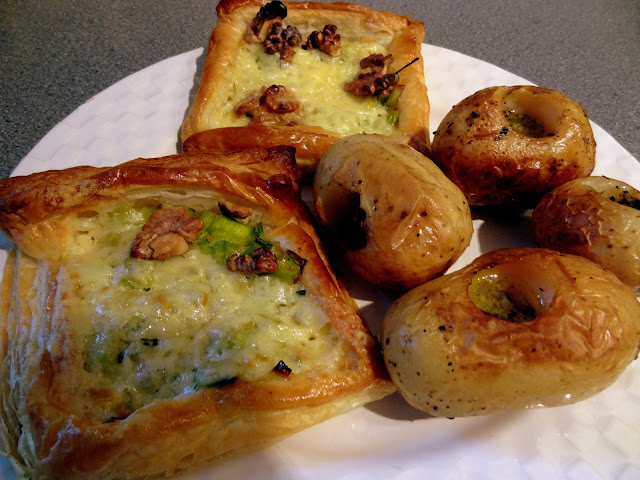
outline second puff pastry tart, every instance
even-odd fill
[[[259,146],[289,145],[296,147],[298,168],[304,175],[312,173],[322,154],[338,138],[359,133],[375,133],[393,136],[425,153],[429,142],[428,131],[429,103],[425,84],[421,48],[425,25],[408,17],[370,9],[356,4],[299,2],[269,2],[257,0],[222,0],[217,7],[218,21],[210,39],[198,90],[182,127],[183,151],[229,150]]]
[[[139,159],[111,168],[80,167],[0,180],[0,226],[15,242],[4,272],[0,310],[2,402],[0,439],[18,469],[35,478],[140,478],[168,474],[222,455],[246,449],[294,432],[369,401],[383,397],[394,390],[380,361],[378,345],[359,317],[353,302],[332,272],[295,187],[296,168],[292,147],[277,147],[236,153],[179,155],[154,159]]]

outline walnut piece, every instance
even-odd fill
[[[301,43],[302,39],[301,34],[296,27],[288,26],[284,29],[281,22],[273,22],[271,30],[263,42],[264,48],[266,53],[272,55],[279,52],[281,60],[285,62],[291,62],[292,58],[295,54],[295,47]]]
[[[225,200],[221,200],[217,203],[223,215],[230,217],[243,219],[249,217],[253,211],[250,207],[246,207],[239,205],[233,203]]]
[[[340,55],[342,49],[341,44],[341,36],[337,32],[337,25],[329,24],[324,27],[322,32],[318,31],[313,31],[309,36],[303,48],[306,50],[311,50],[316,48],[333,57],[336,57]]]
[[[258,12],[252,21],[247,27],[244,38],[247,43],[263,43],[260,39],[260,34],[265,23],[266,22],[277,18],[284,19],[287,15],[287,8],[283,3],[277,0],[271,2],[260,8]]]
[[[238,271],[248,273],[272,273],[276,272],[278,268],[276,255],[267,247],[260,247],[252,252],[252,255],[239,255],[235,254],[230,257],[227,262],[227,268],[231,271]]]
[[[360,61],[360,67],[364,72],[362,73],[367,73],[371,71],[382,73],[386,70],[392,59],[392,55],[390,54],[385,56],[381,54],[371,54]]]
[[[366,74],[360,74],[356,80],[345,85],[345,90],[357,96],[372,96],[374,95],[379,98],[382,98],[388,95],[389,93],[398,82],[399,78],[397,74],[380,74],[376,72],[371,72]]]
[[[142,230],[136,237],[131,247],[131,256],[135,258],[161,260],[186,253],[189,249],[189,245],[197,239],[199,233],[204,225],[201,219],[195,218],[187,214],[184,208],[177,207],[173,208],[165,208],[156,210],[151,216],[148,223],[143,226]]]
[[[239,115],[244,115],[250,118],[249,125],[280,125],[291,126],[296,125],[301,121],[304,116],[302,104],[296,100],[294,96],[283,86],[278,85],[273,85],[260,91],[254,92],[236,106],[235,113]]]
[[[392,89],[396,86],[399,80],[399,73],[386,74],[384,73],[392,59],[392,55],[372,54],[360,61],[361,70],[356,80],[349,82],[344,86],[345,90],[357,96],[370,96],[374,95],[379,98],[387,96]]]

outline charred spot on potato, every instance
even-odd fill
[[[280,360],[272,370],[272,372],[283,377],[289,377],[292,372],[291,368],[286,365],[284,361]]]
[[[616,204],[617,203],[621,205],[630,207],[637,210],[640,210],[640,198],[636,198],[628,191],[623,191],[621,199],[617,200]]]

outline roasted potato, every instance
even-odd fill
[[[463,194],[429,159],[412,148],[381,135],[360,134],[340,139],[330,147],[319,162],[313,186],[316,209],[322,222],[338,241],[351,268],[371,283],[389,289],[409,289],[443,273],[469,245],[473,230],[469,206]]]
[[[632,291],[614,275],[588,259],[547,249],[522,248],[496,250],[480,256],[467,267],[417,287],[396,300],[384,318],[381,336],[385,361],[393,381],[404,398],[416,408],[437,416],[451,417],[481,415],[529,407],[565,405],[589,397],[610,385],[637,355],[640,338],[640,305]]]
[[[624,182],[604,177],[588,177],[567,182],[545,195],[533,211],[532,218],[534,234],[537,242],[540,246],[586,257],[615,273],[623,282],[635,289],[636,294],[640,294],[640,192]]]
[[[504,86],[484,89],[468,97],[455,106],[444,118],[435,133],[430,157],[466,195],[471,205],[518,208],[534,206],[544,193],[567,181],[589,175],[593,169],[595,160],[595,141],[587,114],[579,104],[559,92],[534,86]]]

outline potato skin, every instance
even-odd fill
[[[546,194],[534,210],[532,216],[534,235],[539,246],[586,257],[613,272],[624,283],[634,288],[636,294],[640,294],[640,192],[624,182],[604,177],[588,177],[567,182]]]
[[[543,194],[564,182],[589,175],[593,169],[595,161],[595,141],[587,114],[579,104],[559,92],[535,86],[500,86],[481,90],[461,101],[444,117],[435,134],[430,155],[432,159],[465,194],[471,205],[501,207],[533,207]],[[506,112],[515,112],[535,119],[545,130],[538,136],[532,136],[512,128],[506,116]]]
[[[529,407],[565,405],[589,397],[610,385],[637,355],[640,338],[640,305],[631,290],[613,275],[587,259],[546,249],[521,248],[496,250],[481,256],[465,268],[434,280],[412,290],[398,299],[386,314],[381,331],[384,357],[392,379],[405,399],[416,408],[436,416],[450,417],[480,415]],[[548,311],[529,322],[513,322],[484,313],[471,300],[467,290],[475,273],[486,268],[509,263],[538,274],[526,276],[531,288],[541,288],[554,295]]]
[[[462,253],[469,245],[473,231],[469,206],[462,192],[427,158],[410,147],[383,136],[361,134],[340,139],[330,147],[319,162],[313,186],[316,209],[322,222],[340,243],[349,266],[362,277],[375,285],[396,290],[407,290],[443,273]],[[358,218],[353,222],[354,213]]]

